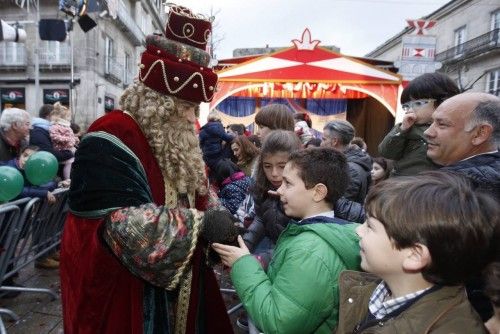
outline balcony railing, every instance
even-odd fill
[[[39,63],[41,67],[54,67],[52,66],[69,67],[71,64],[71,52],[69,44],[61,43],[57,46],[51,45],[50,46],[44,45],[39,48]]]
[[[4,68],[15,69],[23,69],[27,67],[27,54],[26,50],[25,45],[21,43],[9,42],[0,42],[0,67]]]
[[[449,62],[458,61],[462,59],[468,58],[487,52],[493,49],[500,48],[500,27],[487,33],[451,48],[436,55],[435,60],[443,63]]]
[[[122,81],[124,77],[123,74],[123,69],[122,65],[115,61],[113,58],[107,57],[105,61],[105,77],[107,78],[112,82],[116,84]]]
[[[125,34],[129,37],[131,42],[136,46],[142,46],[145,40],[145,36],[133,19],[130,15],[125,5],[122,0],[118,0],[117,13],[117,18],[116,23]]]

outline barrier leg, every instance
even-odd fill
[[[45,293],[50,295],[51,296],[51,300],[54,300],[58,298],[58,296],[53,290],[44,288],[37,288],[21,287],[1,286],[0,291],[13,291],[26,292],[41,293]]]

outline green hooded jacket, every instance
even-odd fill
[[[341,220],[324,217],[315,217],[298,223],[291,222],[279,237],[267,274],[256,259],[250,255],[243,256],[234,263],[231,273],[233,284],[251,319],[265,334],[278,333],[332,333],[338,321],[338,280],[341,270],[359,268],[360,263],[358,238],[355,232],[357,224],[345,223]]]

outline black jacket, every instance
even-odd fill
[[[441,168],[441,170],[447,170],[456,172],[467,177],[477,189],[484,191],[495,197],[497,201],[500,201],[500,152],[498,152],[487,154],[481,154],[466,160],[460,161],[452,165]]]
[[[34,126],[30,131],[30,142],[29,140],[30,145],[35,145],[39,147],[41,151],[46,151],[52,153],[57,159],[60,162],[67,160],[73,157],[75,155],[71,151],[67,150],[57,150],[53,148],[52,142],[49,133],[49,131],[41,127]]]
[[[363,203],[369,187],[371,183],[371,179],[372,159],[367,153],[358,148],[350,147],[344,152],[349,166],[350,182],[348,187],[344,195],[347,199],[360,203]]]

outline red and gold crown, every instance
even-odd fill
[[[149,87],[163,94],[175,96],[181,99],[197,103],[211,101],[215,92],[218,77],[210,67],[210,56],[205,50],[211,34],[211,22],[202,16],[193,14],[189,9],[171,4],[164,36],[154,35],[146,36],[146,49],[142,54],[139,72],[139,80]]]

